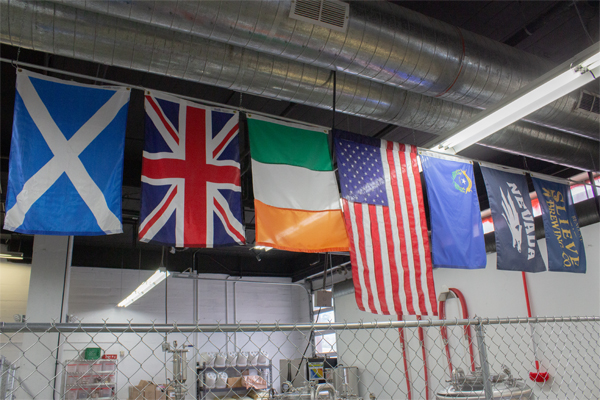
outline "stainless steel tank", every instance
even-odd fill
[[[479,370],[471,375],[466,375],[461,368],[457,368],[453,373],[452,382],[450,386],[444,390],[436,393],[436,400],[467,400],[486,399],[483,376]],[[492,384],[492,398],[495,400],[534,400],[535,397],[531,389],[524,383],[512,377],[510,370],[505,366],[502,373],[490,376],[490,380]]]
[[[346,398],[353,396],[358,396],[358,367],[347,367],[338,365],[333,371],[333,386],[337,391],[340,397]]]

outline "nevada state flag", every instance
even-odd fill
[[[142,169],[142,188],[139,236],[141,242],[151,242],[180,247],[210,247],[241,244],[245,244],[245,233],[242,221],[242,213],[239,152],[239,113],[202,106],[163,93],[147,92],[145,96],[145,139]]]
[[[64,81],[25,71],[19,69],[17,76],[13,129],[9,163],[9,174],[4,229],[29,234],[64,235],[99,235],[121,233],[121,193],[123,169],[125,130],[130,92],[128,88],[101,87]]]

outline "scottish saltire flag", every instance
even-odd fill
[[[569,186],[565,184],[534,177],[532,173],[532,179],[542,212],[542,216],[544,224],[548,257],[548,270],[552,271],[582,273],[586,273],[586,260],[585,249]]]
[[[540,253],[535,236],[535,228],[533,210],[524,173],[512,173],[499,170],[491,166],[481,163],[481,169],[485,182],[494,226],[497,257],[497,269],[530,272],[545,272],[546,268]]]
[[[101,87],[74,83],[48,77],[19,69],[17,75],[13,128],[9,165],[9,174],[4,229],[29,234],[64,235],[98,235],[122,233],[121,200],[125,131],[130,92],[128,88]]]
[[[417,150],[413,146],[337,131],[334,137],[346,227],[350,241],[350,249],[355,296],[359,309],[373,313],[389,315],[437,315],[437,307],[421,184],[417,161]]]
[[[143,155],[142,174],[141,223],[139,229],[139,240],[145,242],[153,242],[180,247],[212,247],[245,243],[245,233],[242,221],[239,151],[239,113],[202,106],[160,93],[147,92],[145,96],[145,142]]]
[[[484,235],[478,199],[474,179],[472,162],[466,162],[457,158],[421,151],[420,157],[426,184],[430,214],[433,267],[473,269],[486,267],[486,257]]]

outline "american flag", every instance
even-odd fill
[[[429,245],[420,178],[418,170],[416,147],[337,131],[335,137],[335,146],[342,193],[343,211],[350,240],[351,258],[356,299],[359,309],[373,313],[389,315],[437,315],[437,308]]]
[[[147,93],[145,97],[145,140],[142,169],[142,189],[141,222],[139,229],[139,237],[142,242],[153,242],[180,247],[208,247],[246,243],[242,218],[238,133],[239,114],[202,106],[162,94]]]

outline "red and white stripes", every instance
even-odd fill
[[[437,308],[421,186],[418,170],[416,149],[412,146],[381,140],[381,150],[389,207],[358,203],[343,200],[344,213],[349,233],[356,301],[361,310],[379,314],[392,315],[437,315]]]

